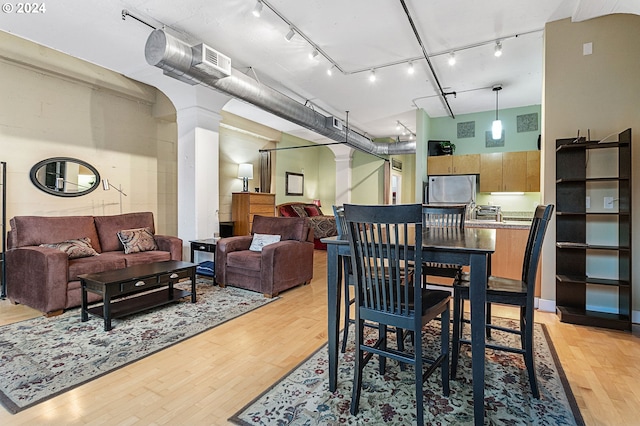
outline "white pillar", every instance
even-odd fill
[[[333,152],[335,156],[336,168],[336,178],[335,205],[342,205],[351,201],[351,193],[352,181],[351,166],[352,156],[354,149],[344,145],[330,145],[329,147]]]

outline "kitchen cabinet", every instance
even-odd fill
[[[525,192],[540,192],[540,151],[526,151],[526,187]]]
[[[529,229],[506,229],[498,228],[496,231],[496,249],[491,258],[491,275],[518,280],[522,279],[522,270],[524,255],[529,234]],[[541,279],[540,266],[538,266],[534,296],[540,297]]]
[[[427,157],[427,171],[429,175],[455,175],[478,174],[480,173],[480,154],[468,154],[464,155],[431,156]]]
[[[466,224],[467,227],[483,227],[496,229],[496,238],[495,251],[491,258],[491,275],[518,280],[522,279],[522,270],[524,255],[529,234],[530,226],[524,222],[520,225],[515,226],[511,225],[506,225],[500,222],[482,221],[472,221]],[[534,296],[540,297],[541,281],[540,267],[539,265],[536,281]]]
[[[527,151],[521,151],[519,152],[511,152],[480,154],[480,192],[524,192],[526,189],[527,177]]]
[[[250,235],[254,215],[275,217],[275,194],[265,193],[237,192],[239,193],[232,193],[232,219],[234,223],[233,231],[234,235]]]
[[[632,330],[632,207],[631,186],[632,174],[631,129],[627,129],[618,135],[618,141],[601,143],[570,138],[556,140],[556,309],[561,322],[626,330]]]
[[[448,175],[452,173],[452,155],[444,155],[440,156],[427,156],[427,171],[428,175]]]

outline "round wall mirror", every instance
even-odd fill
[[[95,167],[83,161],[77,159],[65,157],[57,157],[43,160],[34,165],[31,169],[30,174],[30,178],[33,184],[39,189],[52,195],[64,197],[74,197],[88,194],[97,188],[100,182],[100,176]]]

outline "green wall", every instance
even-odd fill
[[[276,204],[297,201],[309,202],[316,198],[321,200],[324,214],[330,214],[330,207],[335,201],[335,158],[329,148],[318,145],[317,147],[293,149],[282,149],[272,152],[272,158],[275,164],[274,170],[275,176],[275,188],[271,192],[276,194]],[[286,172],[300,173],[304,174],[304,196],[286,196],[285,176]],[[282,132],[282,137],[276,148],[298,147],[312,145],[310,141]]]
[[[457,115],[455,119],[448,117],[433,118],[430,120],[429,139],[434,140],[449,140],[456,145],[455,155],[496,152],[525,151],[538,149],[537,144],[538,136],[541,132],[541,105],[533,105],[525,107],[506,109],[500,109],[498,115],[503,124],[505,139],[504,147],[498,147],[486,148],[485,143],[485,132],[490,131],[492,122],[495,118],[495,111],[489,111],[470,114]],[[517,128],[517,116],[532,113],[538,113],[538,130],[518,133]],[[475,121],[475,137],[457,139],[457,124],[459,123]]]
[[[384,160],[360,151],[354,151],[352,158],[352,174],[351,203],[358,204],[384,204]]]

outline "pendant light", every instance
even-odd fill
[[[498,118],[498,93],[503,87],[499,84],[494,86],[492,90],[496,93],[496,117],[492,124],[492,139],[496,140],[500,139],[502,135],[502,122]]]

